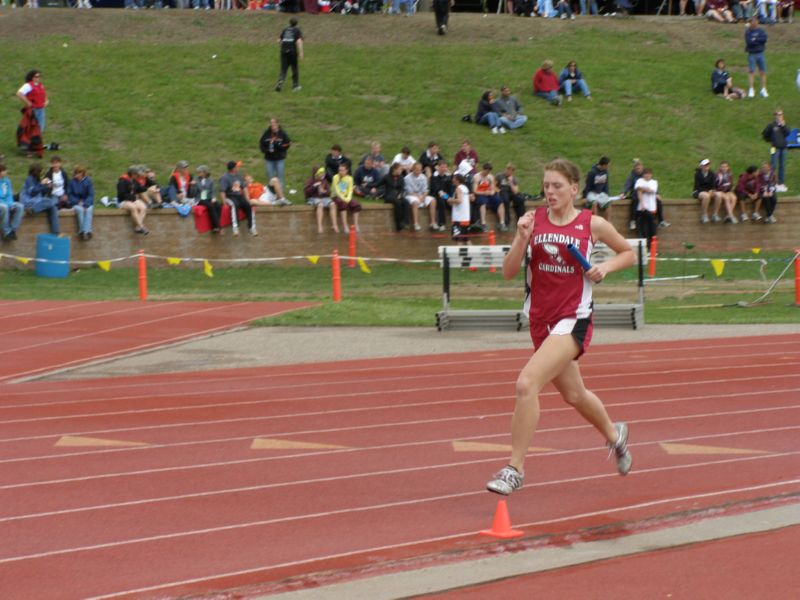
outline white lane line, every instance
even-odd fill
[[[25,312],[17,312],[0,315],[0,319],[12,319],[17,320],[21,317],[36,316],[46,313],[56,311],[61,311],[79,307],[86,307],[91,308],[99,304],[106,304],[103,302],[91,301],[87,302],[49,301],[44,302],[58,302],[58,305],[45,308],[40,308],[36,310],[29,310]],[[4,302],[0,303],[0,311],[18,304],[28,305],[37,301],[22,300],[13,302]]]
[[[230,531],[323,518],[340,515],[388,509],[419,504],[488,494],[482,489],[477,491],[463,492],[392,502],[282,517],[155,535],[116,541],[0,558],[0,564],[4,564],[42,558],[159,541],[169,540]],[[798,455],[800,451],[790,452],[739,458],[722,461],[711,461],[646,469],[631,472],[627,477],[670,471],[682,470],[716,465],[722,463],[733,463],[757,460],[766,460]],[[615,473],[606,473],[537,483],[526,487],[530,489],[541,487],[605,479],[619,476]],[[773,482],[752,487],[773,487],[800,483],[800,478],[789,481]],[[576,514],[557,518],[560,520],[567,520],[579,518]],[[719,492],[705,493],[709,496],[716,496]],[[609,510],[598,511],[603,514]],[[271,565],[275,568],[279,565]]]
[[[54,326],[71,323],[76,323],[81,321],[98,319],[98,314],[90,311],[90,307],[86,307],[86,312],[82,315],[59,321],[52,321],[11,330],[4,330],[3,335],[16,334],[37,329],[51,330]],[[110,311],[105,311],[101,314],[104,319],[111,315],[121,314],[131,312],[142,312],[143,308],[140,304],[139,306],[130,306],[118,310]],[[0,352],[0,354],[5,353],[13,353],[14,348]]]
[[[180,494],[176,495],[146,498],[97,505],[93,505],[10,516],[0,518],[0,523],[120,508],[224,495],[260,491],[281,487],[309,485],[371,477],[394,475],[434,469],[443,469],[468,466],[498,461],[496,457],[463,461],[422,465],[386,470],[321,477],[312,479],[298,480]],[[730,432],[670,439],[669,443],[705,440],[790,431],[799,430],[799,426],[795,426]],[[591,447],[541,452],[527,455],[540,460],[546,457],[560,456],[599,451],[595,445]],[[664,439],[653,441],[632,443],[628,446],[640,449],[647,446],[654,446],[664,443]],[[381,449],[396,449],[418,445],[406,443],[377,447]],[[446,443],[450,444],[450,440],[438,440],[423,443],[419,445]],[[731,459],[720,459],[709,464],[719,464]],[[534,487],[541,484],[533,483]]]
[[[158,468],[131,471],[99,474],[52,480],[48,480],[2,485],[0,490],[15,489],[78,482],[169,472],[184,471],[246,463],[263,462],[266,457],[246,459]],[[777,411],[792,410],[800,408],[799,406],[751,409],[745,410],[678,416],[627,420],[631,424],[655,423],[704,418],[715,418],[760,413],[772,413]],[[538,433],[571,431],[592,428],[588,423],[578,425],[547,429],[540,429]],[[437,420],[425,420],[402,423],[408,425],[439,423],[445,421],[458,421],[477,417],[457,417]],[[345,448],[340,450],[324,451],[331,454],[358,451],[358,448]],[[370,426],[364,429],[390,427],[395,428],[400,424],[394,423]],[[478,439],[494,437],[501,434],[493,434],[460,439]],[[348,431],[361,429],[361,427],[350,427],[327,431]],[[507,420],[511,413],[500,413],[490,417],[502,417]],[[295,457],[306,457],[313,456],[314,452],[292,456]],[[246,439],[252,439],[252,435]]]

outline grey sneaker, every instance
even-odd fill
[[[508,465],[493,475],[493,479],[489,481],[486,485],[487,490],[499,494],[507,496],[517,489],[522,487],[524,476],[513,467]]]
[[[618,436],[616,444],[607,444],[610,449],[615,455],[617,463],[617,468],[620,475],[627,475],[631,468],[632,462],[632,457],[627,448],[628,432],[628,425],[622,421],[614,424]]]

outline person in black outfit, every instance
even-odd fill
[[[335,144],[331,148],[331,152],[326,157],[324,162],[326,173],[326,179],[330,182],[332,182],[334,176],[338,173],[339,165],[342,164],[346,164],[348,168],[348,172],[351,172],[352,164],[351,160],[342,153],[341,145]]]
[[[293,90],[297,91],[301,89],[299,82],[298,58],[303,60],[303,35],[299,28],[297,19],[291,18],[288,27],[282,31],[279,38],[281,69],[278,81],[275,87],[275,91],[280,92],[286,77],[289,68],[291,67],[292,71]]]
[[[444,35],[447,29],[449,18],[449,11],[455,0],[433,0],[433,8],[436,20],[437,32],[440,35]]]
[[[448,219],[449,199],[453,196],[454,192],[453,177],[449,171],[447,161],[442,159],[437,163],[435,171],[430,179],[430,195],[436,199],[437,221],[440,225],[445,225]]]
[[[408,226],[408,204],[405,200],[404,183],[404,176],[402,172],[402,166],[398,163],[393,163],[389,172],[384,178],[381,183],[384,193],[383,199],[385,204],[392,204],[393,208],[394,221],[396,231],[401,231]]]
[[[720,218],[718,214],[721,204],[721,200],[715,189],[715,185],[716,181],[714,173],[710,172],[710,159],[703,159],[696,170],[694,177],[694,190],[692,196],[700,201],[701,205],[701,216],[700,220],[701,224],[706,224],[710,222],[720,222]],[[710,207],[712,200],[714,203],[713,210],[713,214],[709,215]]]
[[[787,139],[791,132],[785,121],[783,110],[779,109],[774,112],[774,120],[766,126],[762,133],[763,139],[771,144],[771,168],[777,172],[777,192],[785,192],[789,190],[785,185],[784,181],[787,150]]]

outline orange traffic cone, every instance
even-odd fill
[[[519,537],[525,534],[523,531],[515,530],[511,529],[510,520],[506,501],[501,499],[498,502],[491,530],[483,530],[479,533],[481,534],[505,539]]]

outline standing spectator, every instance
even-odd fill
[[[735,208],[737,200],[735,192],[733,190],[733,177],[728,161],[722,161],[715,176],[715,190],[718,201],[724,205],[726,213],[725,223],[737,224],[738,221],[735,215]]]
[[[558,93],[560,87],[558,79],[553,72],[553,62],[548,59],[543,62],[541,66],[535,73],[533,79],[533,94],[544,99],[555,106],[560,106],[562,102],[561,98]]]
[[[512,206],[518,221],[526,212],[525,201],[523,197],[519,192],[519,184],[515,174],[515,167],[512,163],[508,163],[504,172],[497,175],[496,180],[496,185],[499,191],[500,197],[504,207],[506,218],[506,225],[510,225],[511,211]]]
[[[694,188],[692,196],[700,201],[701,205],[701,215],[700,222],[705,225],[711,221],[716,222],[721,221],[718,215],[720,204],[720,200],[715,191],[715,176],[710,170],[710,159],[702,159],[694,175]],[[709,216],[709,211],[712,199],[714,203],[713,215]]]
[[[12,184],[8,176],[7,169],[5,165],[0,164],[0,220],[2,224],[2,232],[3,239],[9,241],[17,239],[16,232],[20,225],[24,214],[24,208],[22,204],[14,200]]]
[[[423,168],[423,172],[429,180],[436,169],[436,166],[444,159],[439,152],[439,145],[435,142],[431,141],[428,145],[427,149],[420,155],[419,160]]]
[[[194,183],[194,179],[189,171],[189,163],[185,160],[181,160],[177,162],[174,172],[170,176],[167,188],[167,197],[169,202],[175,205],[192,203],[194,199],[192,195]]]
[[[404,146],[399,154],[398,154],[393,158],[392,163],[400,165],[404,176],[410,173],[416,161],[411,154],[410,147]]]
[[[359,197],[374,200],[382,198],[383,192],[380,186],[381,182],[381,177],[379,172],[374,168],[371,157],[367,157],[362,165],[357,168],[354,177],[354,194]]]
[[[436,199],[429,194],[429,186],[427,178],[422,173],[422,167],[419,162],[415,162],[410,173],[405,176],[404,180],[404,184],[406,199],[411,209],[412,225],[414,231],[420,231],[422,228],[419,223],[419,206],[426,207],[429,209],[430,222],[429,228],[433,231],[445,230],[440,228],[436,221]]]
[[[367,156],[371,157],[373,161],[373,167],[377,169],[383,178],[389,171],[389,166],[386,162],[385,158],[381,151],[381,143],[377,141],[372,142],[370,152],[362,157],[358,165],[363,164]]]
[[[561,72],[558,79],[560,87],[566,97],[567,101],[571,103],[573,89],[577,89],[585,96],[587,100],[592,100],[591,93],[582,72],[578,69],[576,61],[572,60],[564,68]]]
[[[750,20],[744,34],[745,43],[745,47],[748,57],[748,80],[749,84],[748,97],[750,98],[754,97],[754,78],[756,67],[759,71],[761,80],[761,86],[760,95],[765,98],[768,97],[767,86],[767,69],[764,55],[766,45],[768,38],[767,32],[760,28],[757,16],[753,16]]]
[[[210,169],[205,165],[201,165],[197,167],[197,178],[196,182],[197,194],[197,204],[206,208],[212,227],[212,233],[218,234],[221,230],[220,225],[220,221],[222,206],[220,202],[218,202],[214,192],[214,182],[210,175]]]
[[[769,162],[764,162],[759,171],[758,180],[760,205],[764,207],[766,215],[764,219],[764,223],[771,224],[777,222],[774,213],[777,202],[777,197],[776,192],[777,190],[775,174]],[[757,211],[753,217],[755,221],[761,220],[761,217]]]
[[[790,133],[790,129],[787,125],[785,121],[783,110],[779,109],[774,112],[774,120],[766,126],[762,133],[762,137],[771,144],[770,152],[771,156],[771,165],[773,170],[777,170],[777,192],[785,192],[789,190],[784,184],[784,180],[787,149],[787,139]]]
[[[268,181],[275,177],[279,178],[282,189],[285,189],[285,160],[291,141],[289,137],[280,125],[277,118],[271,118],[269,127],[265,130],[260,139],[260,149],[264,156],[266,172]]]
[[[347,217],[348,213],[353,215],[353,222],[356,232],[360,232],[359,223],[359,214],[362,208],[359,202],[353,198],[353,191],[354,185],[352,176],[349,173],[349,164],[343,163],[339,165],[338,172],[334,177],[331,186],[332,196],[332,200],[336,206],[341,217],[343,233],[348,234],[349,232],[348,218]]]
[[[226,166],[228,171],[220,177],[219,184],[220,195],[222,202],[230,206],[231,212],[233,236],[239,236],[239,209],[244,213],[251,235],[257,235],[257,231],[254,216],[254,210],[251,205],[249,195],[244,178],[238,171],[242,161],[229,161]]]
[[[42,164],[36,163],[29,167],[29,172],[28,176],[24,182],[19,198],[26,210],[30,210],[34,213],[46,212],[48,217],[50,233],[57,235],[60,233],[60,228],[57,203],[52,197],[52,186],[50,180],[42,177]]]
[[[507,231],[504,206],[501,201],[496,185],[495,179],[492,173],[493,166],[488,162],[483,164],[482,170],[473,177],[472,185],[475,196],[475,204],[478,206],[481,231],[486,232],[488,228],[486,221],[487,206],[497,212],[500,231]]]
[[[392,204],[394,221],[396,231],[401,231],[408,226],[408,206],[405,200],[405,187],[404,176],[400,163],[393,163],[387,175],[383,178],[382,185],[384,192],[384,203]]]
[[[326,156],[325,161],[326,177],[330,183],[334,177],[334,176],[338,174],[340,165],[344,163],[350,172],[352,163],[350,159],[342,153],[341,145],[335,144],[330,148],[330,153]]]
[[[324,209],[329,209],[333,232],[339,233],[336,211],[336,206],[332,201],[330,191],[330,185],[325,177],[325,169],[315,165],[312,169],[311,176],[304,186],[304,192],[307,204],[314,206],[318,234],[324,233],[323,224],[323,213]]]
[[[289,26],[283,29],[279,37],[281,67],[278,81],[275,87],[275,91],[280,92],[282,88],[289,68],[291,67],[292,71],[293,90],[298,92],[301,88],[299,80],[298,58],[302,60],[304,56],[304,39],[301,30],[297,27],[298,23],[297,18],[291,18],[289,22]]]
[[[516,97],[512,95],[509,86],[505,85],[501,87],[500,95],[495,104],[500,116],[499,120],[501,125],[509,129],[514,129],[522,127],[527,121],[527,116],[523,114],[524,112],[523,108],[518,101]]]
[[[51,183],[51,195],[59,209],[69,207],[69,200],[67,191],[68,181],[66,174],[62,168],[61,158],[58,156],[54,156],[50,159],[51,168],[46,172],[44,177],[48,179]]]
[[[444,227],[447,221],[447,208],[450,206],[449,201],[453,194],[453,177],[449,171],[447,162],[441,159],[436,166],[436,170],[430,178],[430,195],[434,197],[436,201],[437,217],[437,223]]]
[[[653,173],[651,169],[645,168],[642,173],[642,177],[637,180],[634,188],[638,198],[637,213],[637,222],[638,232],[640,236],[646,238],[648,251],[650,248],[652,239],[655,235],[656,231],[656,201],[658,197],[658,184],[657,180],[653,179]]]
[[[46,91],[41,81],[41,72],[35,69],[28,72],[25,77],[25,82],[15,94],[23,103],[27,108],[32,108],[39,126],[40,132],[44,135],[46,119],[46,113],[45,109],[49,103]]]
[[[744,89],[733,87],[732,78],[725,67],[725,61],[719,58],[715,64],[715,68],[712,72],[711,77],[711,81],[712,93],[723,96],[727,100],[743,99],[745,95]]]
[[[454,241],[460,244],[467,245],[469,242],[468,234],[470,225],[470,193],[465,181],[464,175],[456,174],[453,179],[455,187],[455,192],[448,201],[451,206],[452,237]]]
[[[610,214],[611,200],[609,196],[609,175],[608,171],[610,160],[607,156],[602,156],[596,164],[587,172],[584,188],[582,194],[586,201],[586,208],[590,208],[593,214],[598,214],[610,221]]]
[[[126,173],[120,176],[117,182],[117,200],[121,210],[128,212],[134,225],[134,232],[140,234],[145,235],[149,234],[149,230],[144,226],[144,221],[147,211],[148,205],[136,191],[137,186],[136,179],[144,174],[141,167],[137,166],[130,166]]]
[[[79,165],[73,169],[73,177],[68,184],[68,191],[69,205],[73,210],[75,214],[77,222],[79,238],[85,241],[91,239],[93,235],[92,230],[93,214],[94,192],[93,184],[91,179],[87,174],[87,169]]]
[[[433,9],[435,16],[437,31],[438,35],[445,35],[448,26],[449,18],[449,12],[454,3],[454,0],[433,0]]]
[[[492,134],[505,133],[505,128],[500,125],[498,111],[496,105],[495,97],[493,91],[487,90],[482,94],[477,107],[475,117],[475,122],[480,125],[485,125],[491,128]]]
[[[743,223],[748,220],[747,203],[752,203],[752,215],[754,219],[760,203],[759,200],[758,177],[758,166],[751,165],[739,176],[735,190],[737,198],[740,204],[740,219]]]

